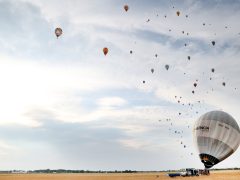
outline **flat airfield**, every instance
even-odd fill
[[[198,180],[240,180],[240,171],[235,170],[237,171],[213,171],[209,176],[187,177],[178,177],[172,178],[167,176],[166,173],[133,173],[119,174],[115,173],[111,174],[101,174],[97,173],[83,174],[0,174],[0,180],[169,180],[173,179],[182,180],[186,179],[189,180],[195,179],[194,180],[200,179]]]

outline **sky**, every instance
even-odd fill
[[[25,170],[51,168],[102,170],[158,170],[177,169],[190,167],[203,168],[192,139],[192,128],[195,121],[204,113],[213,110],[222,110],[231,114],[240,124],[240,69],[240,29],[240,1],[230,0],[186,0],[182,1],[172,0],[113,0],[67,0],[18,0],[0,0],[0,84],[0,170],[19,169]],[[218,168],[240,167],[240,149],[231,156],[214,167]],[[57,39],[54,33],[55,27],[61,27],[64,33]],[[108,55],[104,55],[102,50],[106,46],[109,50]],[[123,8],[126,3],[130,7],[126,13]],[[212,40],[216,42],[215,46],[211,45]],[[175,15],[177,11],[181,12],[179,16]],[[165,65],[169,65],[169,69],[165,70]],[[197,87],[192,86],[197,81]],[[213,67],[215,72],[210,72]],[[225,82],[226,86],[221,85]]]

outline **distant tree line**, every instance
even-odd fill
[[[47,169],[44,169],[40,170],[26,171],[29,173],[136,173],[137,171],[130,170],[118,171],[119,170],[111,171],[104,171],[100,170],[96,171],[90,170],[73,170],[59,169],[55,170]]]
[[[215,171],[228,170],[240,170],[240,168],[234,167],[236,168],[228,168],[216,169],[212,169],[210,170]]]
[[[182,171],[180,170],[173,170],[155,171],[145,171],[127,170],[122,170],[124,171],[116,170],[112,171],[94,170],[75,170],[57,169],[42,169],[38,170],[30,170],[26,171],[22,170],[12,170],[0,171],[0,173],[4,174],[9,173],[53,173],[51,174],[56,173],[151,173],[156,172],[154,173],[161,172],[173,172]],[[240,170],[240,168],[234,167],[236,168],[215,169],[210,169],[210,171],[230,170]]]

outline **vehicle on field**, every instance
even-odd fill
[[[188,176],[199,176],[199,171],[196,169],[192,168],[188,168],[186,169],[185,170],[185,171],[181,173],[181,176],[185,177]]]

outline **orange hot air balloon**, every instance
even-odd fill
[[[178,17],[180,14],[180,12],[178,11],[176,13]]]
[[[106,47],[104,47],[103,50],[104,55],[106,56],[108,52],[108,48]]]
[[[124,5],[124,8],[126,12],[129,10],[129,6],[128,5]]]
[[[62,29],[58,27],[58,28],[55,29],[55,34],[57,37],[57,38],[62,35]]]

